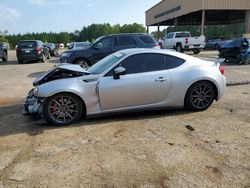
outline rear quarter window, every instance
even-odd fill
[[[119,45],[124,46],[131,45],[135,45],[136,44],[134,40],[131,36],[120,36],[119,39]]]
[[[138,37],[143,43],[148,44],[155,44],[156,42],[152,37],[148,36],[138,36]]]
[[[181,38],[186,37],[190,37],[190,34],[188,33],[176,33],[175,39],[176,38]]]
[[[166,55],[166,69],[173,69],[178,67],[182,65],[183,63],[184,65],[185,60],[182,59],[174,56],[168,55]]]

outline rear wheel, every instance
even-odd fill
[[[203,111],[209,108],[209,107],[213,102],[215,98],[216,91],[214,87],[210,82],[205,81],[201,81],[194,84],[189,88],[185,98],[185,107],[190,110],[197,111]]]
[[[8,60],[8,55],[6,51],[4,51],[3,54],[2,60],[3,62],[7,62]]]
[[[79,64],[82,68],[86,69],[90,67],[90,63],[85,59],[79,59],[75,61],[75,64]]]
[[[200,53],[200,49],[193,49],[193,53],[195,54],[199,54]]]
[[[80,119],[82,115],[83,109],[83,105],[79,98],[76,96],[72,94],[66,93],[60,93],[58,94],[53,96],[48,99],[45,105],[44,110],[44,115],[46,119],[47,119],[49,123],[60,126],[65,126],[74,123]]]
[[[19,59],[18,58],[18,63],[21,64],[23,63],[23,61]]]

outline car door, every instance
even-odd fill
[[[174,35],[174,33],[169,33],[167,36],[167,38],[165,42],[166,48],[170,48],[170,49],[174,48],[175,44]]]
[[[93,45],[92,52],[94,61],[96,62],[100,60],[109,55],[115,51],[114,48],[114,47],[117,43],[117,41],[116,37],[112,37],[112,36],[110,37],[106,37],[102,39],[94,46]]]
[[[123,108],[135,107],[152,104],[158,103],[165,99],[170,89],[171,83],[171,78],[169,72],[165,68],[166,64],[164,55],[160,54],[148,53],[150,54],[140,54],[131,56],[126,59],[120,64],[117,66],[123,66],[126,70],[126,75],[121,76],[120,79],[114,79],[112,75],[112,70],[104,77],[100,79],[99,86],[99,91],[100,103],[103,111],[108,110]]]

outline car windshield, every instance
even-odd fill
[[[105,37],[103,36],[99,37],[94,41],[95,42],[91,45],[94,46],[97,44],[98,44],[99,41],[103,38]]]
[[[75,46],[78,47],[88,47],[90,45],[87,43],[76,43]]]
[[[88,71],[92,74],[100,74],[104,72],[106,70],[111,66],[113,65],[119,60],[125,56],[125,54],[118,52],[113,54],[112,54],[106,57],[95,64],[88,69]]]

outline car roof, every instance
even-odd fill
[[[133,48],[131,49],[127,49],[119,51],[119,52],[129,55],[143,53],[159,53],[168,55],[172,55],[180,57],[181,56],[188,56],[185,54],[183,54],[170,49],[162,49],[146,48]]]
[[[21,40],[20,42],[19,40],[19,44],[21,42],[39,42],[37,41],[42,42],[41,40]]]
[[[183,59],[183,60],[191,62],[197,62],[198,59],[200,63],[201,62],[208,62],[203,60],[202,60],[192,56],[182,53],[176,52],[175,50],[167,49],[163,49],[145,48],[135,48],[131,49],[127,49],[119,51],[121,53],[126,54],[124,55],[129,56],[144,53],[156,53],[161,54],[168,55]]]
[[[122,33],[118,34],[111,34],[107,36],[120,36],[133,35],[143,35],[150,36],[146,33]]]

